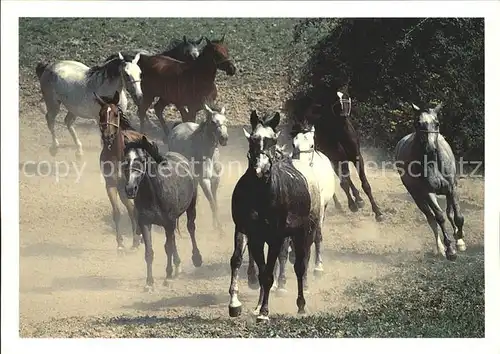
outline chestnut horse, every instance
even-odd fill
[[[139,106],[138,112],[142,133],[144,129],[144,124],[146,112],[156,96],[159,99],[154,108],[165,134],[164,141],[170,132],[163,117],[163,109],[170,104],[174,104],[180,111],[183,122],[194,122],[198,111],[204,108],[205,103],[213,103],[217,96],[217,91],[215,80],[217,68],[224,71],[232,77],[236,72],[236,68],[229,56],[228,49],[224,42],[224,36],[219,40],[211,41],[205,37],[206,45],[197,59],[189,63],[180,61],[160,55],[147,56],[142,54],[140,64],[142,72],[142,79],[143,99]]]
[[[101,97],[94,93],[96,102],[100,105],[99,118],[99,125],[103,145],[100,157],[100,162],[101,172],[104,178],[106,190],[109,199],[113,210],[113,218],[115,225],[117,248],[119,253],[124,252],[123,238],[119,229],[120,213],[117,195],[126,208],[132,224],[133,240],[132,250],[137,249],[142,239],[140,230],[137,225],[137,217],[133,202],[127,198],[124,188],[124,181],[121,174],[121,164],[123,160],[125,144],[132,141],[140,141],[144,135],[134,130],[129,121],[124,115],[118,105],[119,99],[119,94],[117,91],[113,98]]]

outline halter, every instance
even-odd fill
[[[333,113],[333,107],[334,107],[338,104],[340,104],[342,111],[344,107],[344,104],[349,104],[349,109],[346,115],[346,116],[350,116],[352,106],[352,102],[351,98],[347,99],[342,99],[344,98],[340,99],[332,105],[331,106],[331,110]]]
[[[428,133],[439,133],[439,131],[431,130],[418,130],[419,132]]]
[[[105,123],[99,123],[100,127],[103,129],[106,129],[108,125],[110,125],[116,127],[119,132],[120,127],[118,122],[118,124],[110,121],[110,117],[108,113],[107,118],[107,119]],[[113,133],[107,138],[111,141],[113,141],[110,144],[108,140],[108,147],[107,145],[108,150],[111,150],[112,144],[115,141],[117,133]],[[103,134],[104,134],[103,130],[101,130],[101,135],[104,142],[104,139]],[[120,112],[119,110],[118,119],[119,121],[120,119]]]
[[[316,152],[316,150],[315,148],[311,148],[311,149],[304,150],[300,150],[298,151],[298,155],[300,155],[302,153],[312,153],[312,154],[311,158],[309,162],[309,166],[312,167],[313,165],[314,156],[315,156],[314,152]],[[296,134],[300,133],[304,134],[305,133],[311,132],[311,130],[304,130],[300,131]]]

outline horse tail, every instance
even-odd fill
[[[45,70],[48,65],[48,63],[45,63],[39,62],[36,67],[35,71],[38,78],[39,79],[40,79]]]

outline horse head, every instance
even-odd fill
[[[115,92],[115,94],[112,98],[99,96],[98,94],[94,92],[95,100],[101,107],[99,111],[99,126],[102,140],[107,149],[111,150],[114,142],[120,130],[120,112],[118,106],[117,107],[120,97],[119,92]]]
[[[180,44],[183,55],[188,60],[193,61],[191,60],[195,60],[199,57],[201,50],[202,52],[202,43],[204,39],[203,35],[198,41],[194,40],[188,40],[186,36],[184,34],[183,39],[181,44]]]
[[[280,134],[276,129],[280,121],[280,115],[278,111],[274,115],[270,115],[264,119],[260,118],[255,110],[252,110],[250,117],[250,121],[252,129],[251,133],[249,133],[243,128],[246,137],[249,143],[248,160],[251,167],[254,171],[257,177],[267,176],[270,172],[273,161],[275,157],[277,141]]]
[[[419,107],[412,103],[413,108],[415,113],[414,122],[414,126],[416,134],[418,140],[422,145],[426,153],[428,152],[437,151],[437,141],[439,133],[439,122],[437,116],[443,105],[442,102],[433,108],[424,109],[420,109]]]
[[[227,119],[225,115],[225,109],[224,107],[219,111],[211,109],[208,105],[205,104],[205,110],[207,114],[207,118],[206,122],[208,123],[211,128],[216,139],[221,146],[226,146],[228,141]]]
[[[351,112],[352,105],[352,101],[348,94],[345,94],[339,91],[336,94],[337,96],[334,103],[332,105],[332,110],[335,115],[338,116],[346,118],[350,116]]]
[[[235,75],[236,71],[236,67],[230,58],[227,46],[224,42],[225,34],[218,40],[209,40],[206,36],[205,39],[207,44],[203,50],[206,55],[212,56],[216,65],[217,69],[224,71],[227,75],[231,76]]]
[[[123,81],[125,86],[127,90],[131,95],[135,103],[138,107],[142,101],[143,95],[141,84],[142,76],[142,71],[138,63],[140,59],[141,53],[137,53],[134,58],[130,61],[126,60],[123,55],[119,51],[118,56],[121,62],[121,72]]]

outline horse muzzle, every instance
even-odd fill
[[[228,136],[221,135],[219,138],[219,144],[222,146],[227,146],[228,140]]]
[[[136,196],[138,191],[138,187],[137,185],[133,185],[133,186],[126,185],[125,187],[125,191],[127,198],[132,199],[134,199]]]

